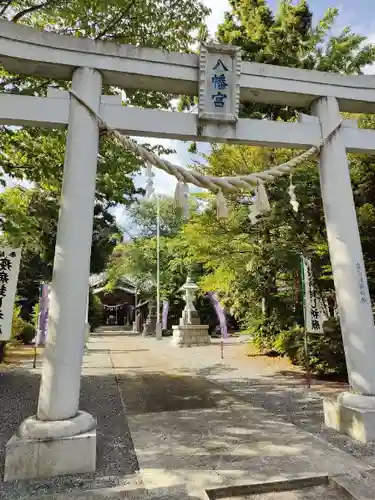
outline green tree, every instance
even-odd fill
[[[200,282],[202,288],[216,290],[245,328],[251,327],[266,347],[274,347],[278,334],[293,323],[301,323],[300,255],[304,255],[312,259],[314,271],[321,291],[331,302],[334,294],[316,162],[304,163],[292,176],[300,206],[299,213],[294,213],[289,202],[288,187],[289,179],[285,177],[266,185],[273,210],[263,216],[254,227],[248,222],[249,199],[242,195],[228,195],[228,201],[232,211],[227,221],[217,221],[214,211],[210,206],[205,213],[195,215],[183,229],[182,237],[191,259],[202,264],[205,273]],[[337,9],[329,9],[326,14],[315,26],[312,22],[312,14],[307,1],[300,1],[296,5],[289,1],[282,1],[275,15],[264,0],[241,1],[232,0],[231,10],[217,30],[217,38],[220,42],[240,45],[244,60],[286,66],[354,74],[361,73],[365,65],[372,63],[375,58],[374,47],[347,28],[336,36],[330,34],[338,12]],[[214,145],[211,154],[206,156],[207,164],[197,168],[209,175],[227,176],[264,170],[289,159],[297,152],[241,146]],[[366,260],[373,261],[373,229],[375,220],[373,202],[373,159],[352,157],[352,172],[363,237]],[[259,103],[242,103],[241,116],[288,120],[293,119],[299,110]],[[338,335],[320,346],[324,357],[328,348],[337,353],[338,370],[342,371],[342,347],[337,349]],[[329,366],[318,360],[315,366]],[[319,352],[319,340],[314,352]],[[374,271],[370,264],[370,277]]]
[[[31,300],[37,296],[37,284],[42,279],[49,279],[51,272],[56,231],[56,224],[63,171],[66,131],[48,129],[0,127],[0,165],[3,173],[15,179],[32,183],[32,188],[27,191],[21,189],[7,190],[2,196],[0,201],[3,217],[3,241],[24,246],[19,286],[24,296]],[[58,2],[54,0],[6,0],[0,3],[0,17],[36,28],[77,37],[86,37],[98,41],[110,41],[114,43],[141,45],[179,51],[189,51],[208,11],[201,1],[183,0],[168,0],[145,2],[138,0],[66,0]],[[116,204],[129,205],[138,191],[134,187],[133,179],[142,163],[133,155],[104,136],[101,140],[98,162],[91,268],[92,273],[102,270],[116,242],[117,227],[109,209]],[[0,91],[30,95],[45,96],[49,84],[65,90],[70,82],[54,82],[49,79],[9,74],[0,67]],[[126,104],[148,107],[168,107],[171,96],[153,92],[125,89]],[[108,93],[120,93],[119,89],[104,87],[103,92]],[[151,148],[160,153],[170,152],[157,146]],[[5,180],[4,175],[0,180],[4,186]],[[26,282],[32,283],[29,289]]]
[[[189,0],[169,0],[145,2],[138,0],[112,0],[108,1],[86,0],[64,0],[64,2],[31,0],[16,0],[11,2],[5,1],[0,4],[0,16],[15,22],[67,35],[109,41],[116,43],[140,45],[178,51],[189,51],[205,17],[210,12],[202,3]],[[34,129],[11,129],[3,127],[0,134],[0,161],[5,173],[17,178],[38,182],[55,180],[59,187],[61,181],[64,149],[65,145],[65,132]],[[126,197],[135,191],[130,174],[139,170],[140,162],[132,153],[126,152],[111,141],[104,139],[101,143],[101,151],[98,167],[98,192],[102,198],[114,203],[122,203]],[[68,82],[53,82],[49,79],[11,75],[0,68],[0,91],[34,95],[45,95],[48,86],[52,84],[63,89],[67,88]],[[125,89],[126,104],[144,107],[168,107],[171,96],[160,93]],[[119,89],[105,88],[106,93],[118,93]],[[159,148],[155,148],[160,152],[166,152]]]
[[[251,0],[247,3],[240,0],[230,0],[231,11],[226,14],[224,22],[218,27],[217,38],[219,42],[237,45],[241,47],[243,60],[297,68],[336,72],[344,74],[361,74],[365,66],[372,63],[375,58],[375,49],[373,45],[366,43],[366,37],[355,34],[349,27],[344,28],[338,35],[332,35],[332,29],[339,12],[338,8],[329,8],[323,18],[313,25],[313,15],[307,0],[301,0],[296,4],[290,0],[281,0],[277,13],[273,13],[266,0]],[[275,119],[279,117],[288,118],[294,116],[296,110],[278,106],[247,103],[241,109],[244,116],[261,117],[265,116]]]
[[[127,276],[137,284],[137,288],[141,293],[155,296],[156,290],[157,262],[156,215],[156,201],[155,199],[134,204],[129,211],[132,226],[137,223],[138,235],[130,242],[119,245],[114,252],[108,268],[108,287],[112,288],[122,276]],[[199,270],[188,257],[185,249],[179,240],[179,234],[184,224],[181,210],[175,204],[173,199],[166,197],[160,197],[160,271],[160,280],[161,298],[170,301],[170,310],[169,317],[177,321],[183,306],[182,295],[179,290],[184,283],[188,274],[195,278]],[[196,204],[192,202],[190,211],[194,212]]]
[[[136,225],[138,234],[131,242],[121,244],[115,249],[109,268],[109,286],[113,286],[122,276],[126,275],[139,284],[138,288],[146,290],[154,289],[156,281],[156,220],[157,216],[156,205],[156,199],[144,200],[132,205],[129,209],[129,214],[132,226]],[[160,197],[160,240],[161,282],[163,290],[167,287],[168,280],[167,275],[168,264],[171,258],[169,245],[174,235],[176,235],[183,225],[182,211],[174,205],[174,200],[166,197]]]
[[[23,299],[24,313],[30,313],[33,305],[37,299],[40,281],[50,281],[52,274],[52,266],[57,229],[58,201],[55,193],[36,187],[27,189],[19,186],[4,189],[0,196],[0,211],[2,215],[2,233],[1,238],[2,244],[17,247],[22,247],[22,256],[18,287],[19,296]],[[109,257],[121,237],[120,232],[113,215],[109,213],[102,204],[97,203],[94,210],[93,236],[90,267],[93,273],[101,272],[105,267]]]

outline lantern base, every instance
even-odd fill
[[[209,325],[196,325],[176,325],[172,327],[173,333],[172,345],[176,347],[188,347],[208,345],[211,343],[211,339],[208,333]]]

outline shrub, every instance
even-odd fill
[[[252,336],[252,342],[255,347],[261,351],[264,352],[274,351],[275,349],[274,345],[281,328],[280,323],[276,317],[277,316],[271,316],[269,317],[263,317],[259,319],[252,321],[247,330]]]
[[[293,364],[297,364],[299,359],[299,351],[303,348],[304,350],[304,328],[298,325],[295,325],[289,329],[280,331],[275,340],[273,346],[276,351],[281,355],[285,355],[289,357]]]
[[[11,336],[12,339],[17,339],[26,323],[21,317],[20,315],[21,311],[21,306],[17,305],[15,305],[13,311],[12,323]]]
[[[90,290],[89,296],[88,319],[90,326],[90,330],[93,331],[101,325],[103,320],[103,307],[101,302],[98,296],[93,294]]]
[[[311,334],[307,336],[308,354],[308,362],[311,373],[320,376],[330,376],[334,375],[342,377],[347,377],[346,363],[339,322],[332,317],[323,324],[324,334]],[[295,326],[294,327],[280,332],[274,343],[274,347],[280,354],[284,354],[295,364],[306,367],[305,340],[304,331],[303,327]]]
[[[324,335],[312,336],[308,343],[309,349],[310,365],[312,372],[318,375],[338,375],[341,377],[347,377],[346,363],[340,325],[336,319],[333,318],[326,321],[323,326]]]
[[[30,317],[31,322],[33,325],[37,325],[38,323],[39,316],[40,312],[40,305],[38,301],[33,307],[32,310]]]
[[[33,325],[29,323],[25,323],[23,327],[18,335],[18,337],[24,344],[28,344],[32,342],[32,341],[35,337],[36,333],[36,329]]]

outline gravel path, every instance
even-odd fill
[[[139,469],[122,404],[118,387],[113,374],[95,376],[86,376],[82,377],[81,400],[81,409],[88,411],[98,418],[98,454],[97,471],[93,474],[88,474],[76,476],[66,476],[50,479],[4,483],[0,482],[0,500],[26,499],[43,497],[46,493],[51,494],[59,492],[80,489],[104,488],[127,484],[133,480],[132,475]],[[35,414],[39,388],[40,375],[18,369],[17,371],[2,373],[0,377],[0,399],[1,403],[0,420],[0,473],[2,479],[3,473],[5,444],[22,420],[28,416]]]

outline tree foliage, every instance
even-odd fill
[[[108,274],[108,288],[112,289],[122,277],[128,277],[135,285],[139,293],[144,296],[154,297],[156,293],[157,267],[157,251],[156,224],[157,216],[156,199],[142,201],[133,205],[128,212],[131,217],[132,225],[137,225],[138,234],[132,241],[118,245],[115,250],[107,270]],[[183,223],[181,211],[175,209],[173,200],[162,196],[159,201],[160,205],[160,273],[161,297],[170,301],[170,316],[175,316],[181,308],[181,295],[178,291],[185,281],[183,269],[171,268],[169,264],[173,259],[174,255],[171,246],[174,237],[182,227]]]
[[[18,284],[18,292],[23,304],[23,313],[27,316],[31,311],[39,292],[39,286],[41,282],[50,280],[52,276],[52,267],[57,229],[57,222],[59,203],[55,193],[50,190],[43,190],[40,186],[28,189],[18,186],[6,188],[0,195],[0,211],[2,215],[2,231],[1,240],[2,244],[14,247],[22,247],[22,255],[20,272]],[[94,210],[94,218],[91,257],[91,269],[93,273],[101,272],[106,266],[108,259],[121,237],[120,231],[113,215],[101,204],[97,203]]]
[[[18,128],[1,126],[0,131],[0,156],[1,176],[0,181],[4,185],[9,177],[15,182],[24,181],[29,189],[17,188],[8,189],[0,195],[3,242],[23,247],[23,253],[19,284],[19,290],[30,311],[32,301],[37,299],[39,282],[50,279],[51,275],[64,161],[66,130],[51,130],[32,128]],[[142,1],[138,0],[13,0],[0,1],[0,18],[32,27],[75,37],[86,37],[96,41],[107,41],[119,44],[132,44],[178,51],[189,51],[196,38],[209,11],[201,1],[183,0]],[[139,191],[134,186],[134,178],[142,164],[139,159],[107,138],[101,138],[98,164],[91,263],[91,273],[103,271],[114,246],[118,243],[118,228],[110,210],[115,204],[130,205]],[[10,74],[0,67],[0,91],[28,95],[45,96],[49,85],[62,89],[68,88],[69,82],[59,81],[54,83],[51,79]],[[125,104],[151,108],[168,107],[171,96],[155,92],[124,89]],[[104,86],[103,93],[120,93],[119,89]],[[171,151],[154,145],[151,149],[159,153],[168,153]]]
[[[301,0],[297,3],[287,0],[280,0],[278,11],[274,14],[266,0],[252,0],[248,2],[241,0],[230,0],[231,11],[226,14],[224,22],[218,27],[217,38],[219,42],[237,45],[241,47],[243,60],[304,69],[335,72],[343,74],[361,74],[365,66],[372,63],[375,58],[375,47],[366,42],[366,37],[353,33],[350,27],[346,27],[336,35],[332,35],[332,29],[339,12],[337,8],[329,8],[323,17],[314,26],[313,21],[313,14],[307,0]],[[267,116],[275,119],[279,117],[288,118],[294,115],[296,110],[278,106],[253,104],[246,104],[241,107],[243,115],[255,117]]]
[[[265,348],[288,354],[294,362],[305,364],[301,283],[301,255],[311,259],[320,293],[327,299],[330,315],[334,312],[335,296],[328,249],[316,159],[303,163],[293,174],[292,179],[300,205],[298,213],[293,212],[288,193],[290,178],[283,177],[266,184],[272,208],[253,226],[249,220],[249,198],[241,194],[228,194],[230,214],[227,220],[217,220],[214,199],[207,197],[205,209],[193,211],[189,220],[175,233],[170,235],[163,245],[172,250],[163,261],[162,267],[167,276],[170,271],[176,278],[181,270],[193,267],[202,293],[214,290],[245,330],[252,332],[259,346]],[[283,0],[275,15],[265,0],[231,0],[231,10],[217,30],[217,41],[240,45],[244,60],[299,68],[338,72],[344,74],[360,74],[365,66],[375,61],[375,48],[347,27],[335,36],[331,31],[338,13],[337,9],[329,9],[323,18],[314,25],[312,13],[307,1],[294,2]],[[213,145],[212,152],[204,157],[205,164],[193,166],[208,175],[226,176],[256,172],[284,162],[295,156],[296,151],[225,145]],[[375,297],[374,239],[375,219],[374,161],[372,156],[350,155],[351,173],[365,257],[369,276],[371,295]],[[324,337],[310,339],[310,366],[315,373],[345,373],[344,355],[339,328],[331,318]],[[245,117],[293,120],[298,110],[266,104],[242,103],[241,114]],[[142,260],[145,244],[150,255],[156,254],[152,234],[147,231],[142,236],[142,245],[137,246],[137,261],[148,268],[148,259]],[[361,116],[361,127],[374,128],[373,117]],[[134,257],[128,253],[128,266]],[[192,104],[189,99],[181,104]]]

